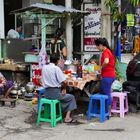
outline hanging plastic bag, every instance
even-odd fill
[[[39,68],[41,69],[43,66],[44,65],[48,62],[48,57],[46,52],[46,48],[45,47],[41,47],[41,49],[39,53],[39,57],[38,55],[39,61],[38,59],[39,63]]]
[[[63,71],[64,69],[64,65],[65,61],[61,53],[59,64],[58,62],[57,66]]]
[[[120,81],[116,80],[115,80],[112,85],[111,87],[112,91],[122,91],[122,83]]]

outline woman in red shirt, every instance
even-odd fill
[[[101,83],[101,94],[103,94],[108,95],[109,101],[109,105],[111,105],[111,86],[116,77],[115,70],[115,59],[111,49],[110,48],[108,42],[106,38],[99,38],[95,40],[95,45],[96,45],[98,50],[102,52],[100,63],[101,65],[101,80],[102,78]]]

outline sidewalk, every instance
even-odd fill
[[[0,140],[139,140],[140,138],[140,113],[134,114],[129,113],[124,117],[126,118],[121,118],[117,116],[113,117],[110,118],[110,120],[106,120],[104,123],[100,123],[98,119],[93,118],[89,123],[86,119],[85,112],[84,113],[80,112],[80,114],[75,114],[75,119],[77,119],[80,123],[76,125],[70,125],[63,123],[58,123],[56,128],[51,128],[49,124],[47,123],[42,122],[40,126],[41,127],[36,126],[36,121],[37,115],[35,111],[36,109],[36,105],[31,105],[28,101],[18,100],[15,108],[11,108],[7,106],[3,107],[0,107]],[[127,63],[132,59],[132,58],[131,54],[122,54],[122,62]],[[87,104],[82,103],[85,109],[87,108]]]

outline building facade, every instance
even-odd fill
[[[95,49],[94,42],[94,38],[100,37],[106,37],[111,45],[111,20],[109,11],[106,8],[104,4],[105,0],[78,0],[74,1],[70,0],[23,0],[16,0],[11,9],[9,7],[11,4],[11,0],[1,0],[1,15],[0,15],[3,22],[3,24],[1,24],[0,29],[6,29],[4,30],[0,30],[1,36],[0,35],[1,38],[6,36],[6,34],[9,29],[14,27],[15,22],[14,15],[9,15],[10,11],[24,7],[26,7],[34,3],[41,3],[48,2],[61,5],[68,7],[73,7],[80,10],[89,10],[91,13],[89,17],[89,15],[85,17],[74,19],[74,20],[68,15],[65,21],[64,27],[66,32],[66,36],[68,52],[68,59],[71,59],[76,57],[78,59],[84,59],[88,58],[86,56],[92,55],[94,51],[98,51]],[[7,21],[10,19],[10,22]],[[82,52],[81,54],[79,53]]]

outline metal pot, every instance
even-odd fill
[[[17,93],[20,97],[22,94],[21,90],[18,90]]]
[[[12,89],[10,93],[16,95],[18,91],[14,89],[13,90]]]
[[[34,91],[35,86],[32,82],[28,82],[26,86],[26,89],[29,94],[30,91],[30,93]]]
[[[18,84],[15,83],[13,89],[16,90],[19,88]]]
[[[25,87],[21,87],[21,92],[23,93],[27,92],[26,91]]]

